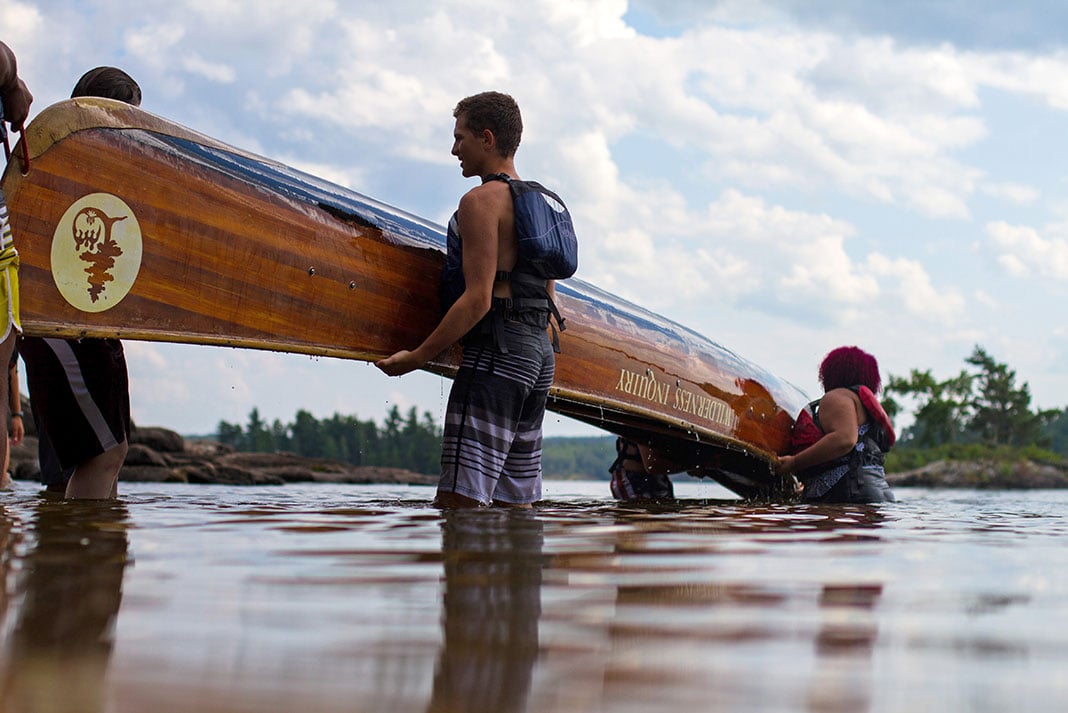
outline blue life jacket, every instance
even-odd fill
[[[550,314],[562,332],[565,328],[565,321],[547,292],[547,280],[569,278],[577,269],[577,240],[569,212],[557,195],[535,182],[513,179],[506,174],[490,174],[482,181],[501,180],[508,183],[513,199],[518,250],[517,262],[511,271],[497,271],[494,282],[511,281],[513,297],[509,298],[493,298],[490,312],[465,339],[480,334],[492,336],[496,345],[506,352],[503,342],[498,336],[505,320],[516,320],[544,328],[551,325]],[[455,213],[448,225],[446,258],[439,289],[442,311],[446,312],[465,290],[463,271],[462,244]],[[553,349],[559,353],[557,326],[553,326]]]
[[[578,268],[578,244],[570,214],[560,197],[537,182],[514,179],[503,173],[488,175],[484,180],[501,180],[509,185],[515,211],[515,226],[518,244],[518,257],[515,271],[524,271],[541,278],[557,280],[570,278]]]

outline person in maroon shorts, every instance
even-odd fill
[[[31,404],[39,436],[39,455],[43,481],[49,490],[64,492],[67,498],[110,498],[116,496],[118,475],[126,456],[131,425],[128,376],[122,343],[116,339],[90,339],[69,340],[53,338],[23,337],[20,348],[26,365]],[[128,74],[114,67],[98,67],[84,74],[72,91],[72,97],[93,96],[115,99],[137,106],[141,103],[141,89]]]

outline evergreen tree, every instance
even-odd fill
[[[289,451],[293,448],[290,436],[289,426],[282,423],[278,418],[271,423],[270,436],[272,444],[272,450],[276,452],[283,451]]]
[[[1030,411],[1031,396],[1027,382],[1017,389],[1015,385],[1016,373],[1006,365],[995,361],[982,347],[976,346],[966,362],[979,368],[979,373],[974,377],[979,391],[972,400],[973,414],[968,426],[979,435],[982,442],[992,445],[1013,445],[1018,446],[1036,444],[1041,438],[1042,417]]]
[[[266,424],[262,419],[257,408],[255,406],[249,414],[249,420],[245,432],[247,449],[252,452],[271,452],[273,444],[270,432],[268,430]]]
[[[940,382],[935,379],[929,370],[923,372],[913,369],[908,379],[891,375],[885,390],[887,395],[896,394],[917,399],[920,403],[915,412],[915,423],[902,434],[902,443],[924,448],[947,443],[964,442],[968,440],[968,422],[971,411],[972,376],[962,371],[958,376]],[[892,398],[888,398],[896,412],[898,405]]]
[[[355,464],[360,464],[361,459],[360,454],[362,449],[360,441],[361,433],[361,424],[358,419],[352,416],[343,416],[336,413],[329,419],[325,420],[323,424],[328,440],[332,445],[334,453],[331,457],[336,459]]]
[[[401,443],[401,437],[403,425],[403,420],[398,406],[394,404],[389,411],[383,426],[380,442],[380,457],[385,460],[376,464],[383,465],[402,462],[403,453]]]
[[[359,465],[378,465],[376,458],[381,450],[381,443],[379,430],[373,421],[358,422],[358,448],[354,455],[356,459],[353,462]]]
[[[246,446],[244,434],[242,427],[238,424],[232,424],[223,420],[219,422],[216,431],[216,437],[219,442],[225,445],[232,447],[238,451],[244,451]]]
[[[336,412],[330,417],[320,421],[320,427],[324,446],[323,457],[338,460],[344,460],[344,452],[343,435],[338,424],[339,417]]]
[[[1068,408],[1061,410],[1055,410],[1044,412],[1044,425],[1043,432],[1044,436],[1049,442],[1049,446],[1051,450],[1062,455],[1068,455]]]
[[[308,411],[301,409],[296,414],[295,419],[290,429],[292,436],[292,449],[296,454],[306,457],[325,457],[326,449],[323,431],[317,419]]]
[[[408,413],[401,436],[404,450],[402,458],[404,462],[409,463],[408,468],[416,472],[425,473],[433,473],[438,471],[440,466],[440,434],[430,412],[424,412],[422,423],[419,419],[416,408],[413,406]]]

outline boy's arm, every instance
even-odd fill
[[[458,228],[463,240],[463,270],[466,290],[449,309],[438,325],[424,341],[412,351],[402,350],[387,358],[376,362],[376,366],[391,376],[401,375],[419,368],[463,337],[488,313],[492,302],[492,294],[497,265],[499,218],[502,209],[501,195],[510,200],[510,193],[494,190],[489,185],[472,189],[461,199],[458,212]]]

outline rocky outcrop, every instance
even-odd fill
[[[436,484],[438,477],[420,474],[398,468],[362,467],[332,460],[305,458],[289,453],[236,453],[232,448],[216,442],[204,440],[188,441],[175,432],[160,427],[138,428],[131,433],[129,450],[119,479],[126,482],[167,482],[238,485],[283,485],[287,483],[312,482],[365,484],[374,483],[418,484]],[[27,435],[22,445],[12,449],[10,470],[16,480],[40,481],[36,436]]]
[[[937,461],[915,470],[887,474],[887,479],[891,486],[942,488],[996,489],[1035,489],[1068,487],[1068,466],[1063,464],[1045,463],[1031,460],[1001,461],[990,459],[970,461]]]

